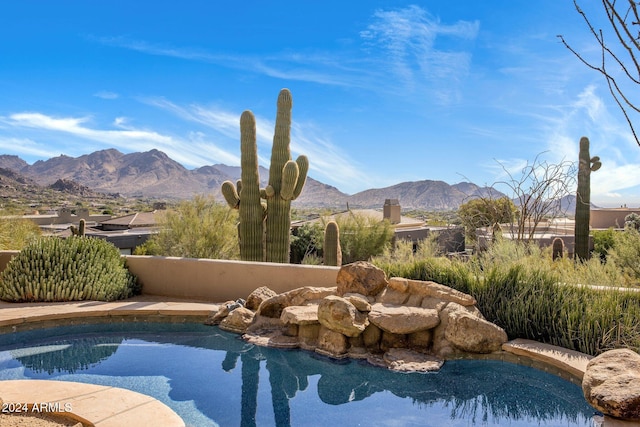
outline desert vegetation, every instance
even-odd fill
[[[33,241],[23,248],[9,263],[6,268],[0,275],[0,299],[15,302],[45,302],[89,300],[108,301],[128,298],[139,292],[136,279],[126,268],[124,260],[115,246],[101,239],[73,236],[66,239],[60,239],[56,237],[43,237]]]
[[[388,275],[438,282],[470,294],[476,298],[480,309],[487,319],[503,327],[511,338],[527,338],[595,355],[610,349],[624,347],[640,350],[640,293],[631,289],[640,289],[640,275],[638,271],[640,256],[640,232],[628,226],[624,231],[612,232],[605,235],[609,240],[607,254],[602,257],[594,256],[585,262],[564,258],[552,261],[551,248],[541,249],[537,245],[521,241],[498,239],[485,251],[477,254],[466,260],[441,256],[434,251],[432,243],[426,243],[429,247],[420,249],[415,253],[408,242],[398,242],[394,250],[373,258],[372,262],[383,269]],[[620,288],[623,284],[630,288]]]

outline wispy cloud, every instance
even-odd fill
[[[0,136],[0,149],[3,153],[21,156],[31,156],[39,158],[49,158],[62,154],[58,152],[55,152],[43,144],[28,138],[17,138]]]
[[[119,98],[119,94],[114,92],[104,90],[95,93],[94,96],[102,99],[111,100],[117,99]]]
[[[372,183],[369,174],[364,174],[362,165],[352,159],[342,150],[337,147],[311,123],[298,123],[293,121],[291,132],[291,145],[292,159],[304,153],[309,159],[311,174],[318,179],[342,185],[341,188],[354,187]],[[231,111],[219,107],[195,105],[181,106],[162,98],[146,98],[141,101],[148,104],[165,110],[181,118],[204,126],[229,139],[237,147],[239,154],[240,128],[239,120],[241,112]],[[256,115],[256,128],[259,162],[268,169],[270,160],[275,121]],[[229,164],[240,165],[238,161]]]
[[[173,46],[118,36],[114,37],[91,37],[93,41],[109,46],[133,50],[141,53],[209,63],[253,73],[258,73],[278,79],[304,81],[325,85],[355,87],[377,92],[410,94],[422,98],[427,91],[440,103],[447,104],[458,98],[457,88],[460,81],[468,74],[472,55],[457,42],[476,39],[479,29],[479,22],[459,21],[453,24],[444,24],[421,7],[410,6],[402,9],[377,10],[371,18],[371,23],[360,32],[359,49],[355,51],[338,47],[330,52],[307,51],[235,55],[213,53],[201,48]],[[436,42],[444,44],[446,48],[436,48]]]
[[[90,117],[70,117],[58,118],[35,112],[17,113],[0,119],[4,124],[13,128],[31,129],[39,131],[57,132],[76,137],[75,143],[71,140],[67,140],[66,148],[71,152],[80,152],[86,155],[87,148],[84,142],[88,140],[98,143],[102,147],[112,147],[121,149],[126,152],[158,149],[166,153],[175,160],[186,166],[200,166],[214,162],[221,162],[231,164],[239,164],[239,157],[218,147],[210,141],[204,142],[202,135],[190,134],[188,138],[178,138],[174,136],[165,135],[155,131],[130,127],[123,129],[123,119],[116,119],[115,123],[122,129],[96,129],[87,125],[90,121]],[[202,150],[203,144],[207,146],[207,151]],[[25,154],[35,154],[26,151]]]
[[[374,21],[360,35],[377,63],[402,81],[406,89],[418,89],[425,84],[432,89],[439,87],[436,92],[442,102],[448,102],[455,94],[455,90],[445,90],[441,88],[456,83],[468,73],[472,55],[468,51],[451,49],[444,50],[435,48],[436,39],[454,39],[471,40],[476,38],[479,30],[479,22],[460,21],[451,25],[443,24],[425,10],[415,5],[403,9],[393,10],[379,10],[374,15]],[[381,48],[381,53],[372,48]],[[384,60],[384,64],[378,63]]]

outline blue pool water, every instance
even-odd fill
[[[82,325],[0,335],[0,379],[55,379],[121,387],[150,395],[171,407],[191,426],[477,426],[592,426],[594,411],[583,399],[580,387],[539,370],[499,361],[460,360],[446,362],[442,370],[436,373],[396,373],[355,361],[335,361],[302,351],[286,351],[254,346],[217,328],[191,323],[140,323]]]

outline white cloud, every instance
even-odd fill
[[[50,158],[61,154],[62,153],[53,151],[50,147],[46,147],[42,144],[28,138],[22,138],[6,137],[0,136],[0,148],[4,154],[12,154],[22,156],[32,156],[38,158]]]
[[[109,91],[102,90],[94,94],[95,98],[96,97],[108,100],[113,100],[119,98],[119,94]]]
[[[187,139],[162,134],[155,131],[130,127],[116,130],[108,129],[96,129],[85,125],[90,119],[86,117],[74,117],[58,118],[39,113],[15,113],[6,118],[0,118],[5,124],[15,128],[24,128],[42,131],[52,131],[76,137],[76,140],[65,139],[65,149],[69,152],[80,152],[85,154],[87,149],[86,140],[98,143],[101,147],[118,148],[126,152],[137,151],[161,150],[175,160],[187,167],[195,167],[217,162],[239,163],[239,157],[218,147],[213,142],[205,142],[206,138],[201,135],[193,134]],[[114,124],[124,127],[125,121],[117,117]]]

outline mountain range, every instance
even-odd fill
[[[240,178],[241,168],[222,164],[211,165],[189,170],[159,150],[124,154],[115,149],[107,149],[76,157],[63,155],[29,164],[18,156],[0,154],[0,168],[14,174],[13,179],[55,188],[55,184],[67,190],[75,185],[82,190],[133,197],[187,199],[199,194],[210,194],[221,201],[220,186],[226,180],[235,181]],[[367,190],[351,195],[345,194],[334,187],[308,177],[301,195],[293,204],[297,207],[322,208],[344,208],[348,205],[352,208],[380,208],[386,199],[398,199],[403,209],[418,209],[432,211],[456,210],[461,204],[475,197],[488,195],[491,191],[494,197],[504,195],[486,187],[480,187],[472,183],[464,182],[451,185],[442,181],[428,180],[400,183],[389,187]],[[261,186],[265,186],[268,179],[268,169],[260,167]]]

